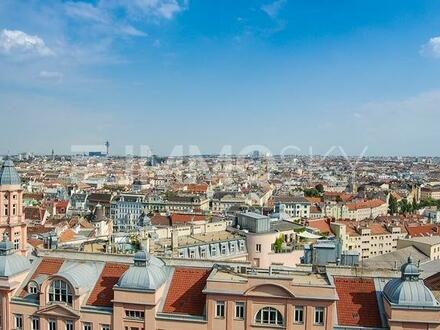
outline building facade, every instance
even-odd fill
[[[440,329],[440,305],[433,295],[420,278],[417,266],[410,260],[402,266],[400,278],[382,278],[348,275],[332,275],[324,270],[297,270],[273,267],[266,269],[251,267],[239,263],[219,264],[209,264],[198,261],[182,263],[174,259],[161,260],[150,255],[145,251],[138,251],[130,261],[124,256],[58,251],[41,253],[31,264],[27,258],[18,254],[10,241],[4,240],[0,245],[0,265],[7,263],[14,267],[0,269],[0,287],[1,329],[30,330],[93,330],[190,329],[194,330],[253,329],[321,330],[340,329]]]
[[[23,205],[23,190],[21,186],[21,179],[15,168],[14,163],[10,160],[6,160],[2,165],[0,172],[0,237],[8,237],[13,244],[14,248],[23,254],[27,253],[26,245],[27,241],[27,231],[25,219],[25,215]]]

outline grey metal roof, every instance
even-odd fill
[[[402,249],[399,249],[392,252],[381,255],[375,256],[362,261],[363,267],[373,268],[396,269],[398,264],[400,265],[406,262],[409,256],[417,263],[419,262],[423,264],[431,260],[429,257],[413,246],[409,246]]]
[[[28,259],[24,256],[17,254],[14,249],[13,245],[5,236],[2,242],[0,242],[0,277],[6,277],[16,275],[21,273],[29,269],[30,269],[31,265]]]
[[[426,287],[423,281],[419,277],[420,274],[417,266],[413,263],[411,258],[408,258],[408,262],[401,267],[401,277],[389,281],[385,286],[383,292],[387,299],[393,304],[401,306],[437,307],[440,307],[432,292]]]
[[[15,168],[14,164],[11,160],[7,159],[3,164],[0,170],[0,185],[19,185],[21,184],[21,180]]]
[[[61,276],[65,278],[71,283],[73,287],[78,288],[85,288],[92,289],[99,277],[105,263],[93,262],[69,261],[65,261],[59,271],[56,275]]]
[[[161,287],[167,281],[167,273],[164,262],[145,251],[138,251],[134,257],[134,265],[130,267],[128,271],[123,275],[119,281],[118,286],[122,288],[146,290],[155,290]]]

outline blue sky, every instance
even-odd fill
[[[349,154],[357,155],[367,146],[370,155],[439,155],[440,89],[440,7],[439,1],[373,1],[305,1],[282,0],[270,1],[151,0],[45,1],[1,0],[0,6],[0,113],[3,119],[0,153],[30,151],[48,154],[53,147],[57,153],[68,153],[72,145],[95,145],[110,139],[114,153],[123,153],[125,145],[149,145],[155,153],[169,154],[175,145],[197,145],[202,153],[218,153],[224,145],[231,145],[235,154],[248,145],[266,145],[275,155],[288,145],[294,145],[306,153],[311,146],[316,153],[324,153],[334,146],[340,146]]]

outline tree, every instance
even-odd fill
[[[390,193],[389,202],[389,214],[393,215],[397,213],[398,211],[398,206],[397,199],[391,194]]]
[[[316,190],[321,194],[325,193],[324,192],[324,186],[321,184],[317,184],[315,187]]]
[[[283,235],[282,235],[276,239],[274,244],[275,252],[278,253],[282,251],[283,245],[285,243]]]
[[[413,197],[412,206],[413,211],[415,211],[419,209],[419,205],[418,205],[415,197]]]
[[[321,195],[319,191],[315,188],[310,188],[312,189],[304,189],[304,195],[307,197],[320,197]]]
[[[403,200],[398,203],[401,215],[402,214],[412,213],[413,209],[412,204],[408,202],[406,198],[403,199]]]

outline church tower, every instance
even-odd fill
[[[6,235],[13,244],[14,249],[23,255],[27,255],[27,227],[25,222],[25,218],[23,210],[23,190],[21,186],[21,180],[12,161],[8,159],[4,161],[4,162],[0,170],[0,238]]]

